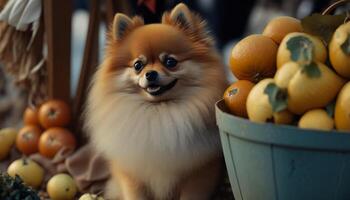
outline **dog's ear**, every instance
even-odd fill
[[[187,29],[192,29],[193,27],[192,14],[188,7],[184,4],[183,3],[179,3],[177,6],[172,9],[169,16],[171,21],[172,21],[176,24],[177,24],[181,27]]]
[[[133,26],[133,20],[131,19],[127,16],[121,13],[117,13],[114,18],[112,28],[113,39],[116,40],[121,40],[125,35],[125,34],[129,28]]]

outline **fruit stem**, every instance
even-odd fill
[[[23,165],[28,165],[28,160],[26,159],[29,159],[25,156],[24,155],[22,159]]]
[[[254,82],[256,82],[256,83],[260,81],[261,79],[261,74],[259,72],[255,74],[253,78]]]
[[[52,119],[55,119],[57,114],[55,110],[54,109],[50,109],[48,113],[48,117]]]
[[[322,12],[322,15],[326,15],[333,11],[335,9],[339,7],[339,6],[346,5],[344,4],[350,3],[350,0],[340,0],[338,1],[337,1],[332,4],[328,7]]]

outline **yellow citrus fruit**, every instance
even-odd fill
[[[6,158],[10,151],[15,141],[17,134],[18,133],[16,129],[10,128],[5,128],[0,130],[0,160]]]
[[[335,120],[335,125],[337,130],[350,131],[350,82],[348,82],[341,90],[338,96],[336,103],[334,116]]]
[[[44,176],[44,171],[42,167],[38,164],[32,160],[27,158],[24,158],[13,161],[9,166],[7,172],[11,177],[15,177],[15,175],[18,175],[23,181],[25,183],[30,186],[34,188],[38,188],[41,184],[43,180]]]
[[[235,77],[240,80],[248,80],[254,83],[256,83],[265,78],[272,77],[274,76],[276,69],[276,58],[278,46],[271,38],[261,35],[250,35],[239,42],[233,47],[230,58],[230,62],[231,70]]]
[[[298,126],[298,127],[308,129],[327,130],[332,130],[334,126],[334,120],[328,114],[324,109],[314,109],[307,112],[303,115],[299,121]]]
[[[281,88],[286,88],[288,92],[288,110],[295,114],[302,114],[307,111],[311,109],[319,108],[327,106],[336,96],[342,87],[346,82],[334,72],[325,65],[319,62],[308,64],[303,64],[292,62],[288,62],[279,69],[276,74],[275,79],[276,85]]]
[[[246,80],[238,80],[238,81],[234,83],[225,90],[224,97],[223,96],[226,105],[232,114],[243,117],[247,117],[246,104],[247,97],[250,91],[253,87],[255,85],[251,82]]]
[[[78,199],[81,200],[104,200],[104,198],[100,196],[93,194],[91,194],[87,193],[83,195]]]
[[[294,32],[302,32],[302,26],[300,20],[297,19],[292,17],[286,16],[281,16],[273,19],[267,24],[262,34],[272,39],[278,44],[280,44],[283,38],[288,34]]]
[[[5,128],[0,130],[0,135],[2,135],[8,138],[8,143],[9,141],[10,145],[14,144],[15,141],[17,136],[18,132],[15,128]]]
[[[342,25],[338,27],[334,33],[330,43],[329,46],[329,57],[332,65],[336,72],[340,75],[346,78],[350,79],[350,22],[346,22],[348,23]]]
[[[265,94],[265,90],[268,85],[272,83],[274,83],[274,79],[270,78],[268,78],[261,81],[254,86],[250,92],[247,98],[247,111],[249,119],[254,122],[273,122],[277,124],[289,124],[293,121],[293,116],[288,110],[284,110],[279,112],[274,112],[271,103],[269,102],[269,98],[267,94]]]
[[[290,81],[301,67],[298,63],[294,62],[289,62],[285,64],[279,69],[277,71],[274,78],[276,84],[281,88],[288,88],[288,86]]]
[[[49,195],[49,197],[53,200],[73,200],[77,192],[77,187],[73,179],[70,175],[63,173],[61,173],[54,176],[48,181],[47,186],[47,191]]]
[[[277,56],[277,67],[278,69],[282,67],[282,65],[290,61],[299,62],[297,63],[302,63],[310,61],[318,61],[322,63],[326,62],[327,55],[327,51],[324,44],[319,38],[309,35],[305,33],[300,33],[294,32],[296,33],[290,33],[285,36],[280,45],[278,49]]]

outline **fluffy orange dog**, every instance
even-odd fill
[[[109,160],[112,174],[111,180],[106,189],[106,195],[111,199],[135,200],[148,199],[166,199],[199,200],[210,199],[220,178],[221,164],[221,149],[219,136],[215,121],[214,104],[223,94],[226,84],[223,66],[213,46],[212,38],[207,34],[205,24],[198,16],[194,14],[183,4],[179,4],[169,13],[163,14],[162,23],[145,25],[140,17],[130,18],[122,14],[116,14],[106,49],[106,55],[95,76],[89,96],[87,110],[87,126],[92,144]]]

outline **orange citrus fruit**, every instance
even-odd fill
[[[27,107],[25,110],[25,111],[23,115],[23,120],[25,125],[39,125],[38,112],[39,111],[35,108]]]
[[[233,114],[242,117],[247,117],[246,103],[247,97],[250,91],[254,86],[254,83],[251,82],[246,80],[239,80],[227,88],[224,94],[224,100],[227,107],[230,111]]]
[[[256,83],[265,78],[272,77],[274,76],[276,69],[276,57],[278,48],[276,43],[270,38],[266,36],[260,35],[250,35],[242,40],[236,44],[232,50],[230,60],[230,64],[232,73],[240,80],[248,80],[254,83]]]
[[[297,19],[292,17],[286,16],[281,16],[273,19],[267,24],[262,34],[272,39],[278,44],[280,44],[283,38],[288,34],[294,32],[302,32],[302,26],[300,20]]]

